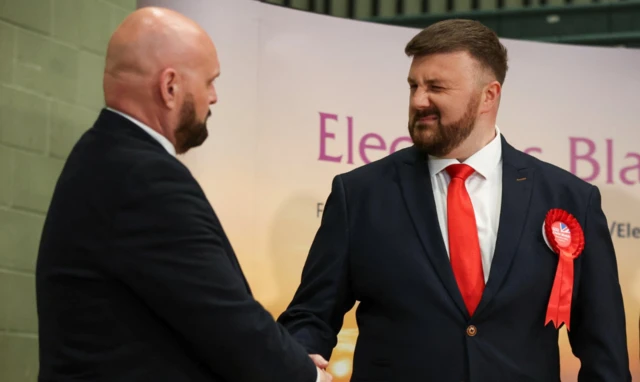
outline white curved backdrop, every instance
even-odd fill
[[[418,30],[373,24],[303,12],[247,0],[138,0],[139,6],[158,5],[175,9],[197,20],[209,33],[218,47],[222,72],[217,84],[220,102],[212,107],[209,141],[183,158],[204,188],[229,235],[256,296],[275,316],[284,310],[299,282],[301,269],[319,221],[332,177],[408,145],[407,126],[408,89],[406,78],[410,61],[403,53],[404,45]],[[600,187],[616,250],[627,315],[627,328],[633,377],[639,378],[638,321],[640,306],[640,127],[640,51],[609,48],[593,48],[504,40],[511,56],[498,123],[504,135],[516,147],[569,170]],[[330,369],[338,381],[348,381],[357,330],[352,310],[347,317]],[[580,362],[573,357],[563,328],[561,344],[563,382],[575,382]]]

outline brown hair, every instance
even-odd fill
[[[420,32],[405,46],[405,53],[410,57],[415,56],[417,57],[440,53],[448,53],[466,51],[483,66],[491,70],[500,84],[503,84],[508,67],[507,62],[507,49],[502,45],[494,31],[477,21],[462,19],[449,19],[432,24]]]

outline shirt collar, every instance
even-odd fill
[[[493,140],[486,145],[480,150],[474,154],[462,163],[466,164],[473,168],[475,171],[486,179],[491,177],[497,167],[501,162],[502,152],[502,147],[500,138],[501,134],[498,126],[495,126],[496,135]],[[440,158],[429,156],[428,163],[429,169],[431,176],[434,176],[442,171],[449,165],[461,163],[456,159]]]
[[[109,110],[126,118],[141,128],[162,145],[168,153],[175,157],[176,155],[175,147],[173,145],[168,139],[156,131],[134,118],[122,112],[113,109],[109,107],[105,109]]]

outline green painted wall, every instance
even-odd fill
[[[34,267],[42,225],[55,182],[68,152],[81,133],[91,125],[103,103],[101,79],[107,42],[112,32],[118,24],[137,5],[135,0],[0,0],[0,382],[37,381],[38,367],[37,320],[35,301]]]

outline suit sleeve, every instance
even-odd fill
[[[345,190],[341,177],[337,176],[333,179],[331,192],[325,204],[322,220],[311,247],[303,269],[301,281],[292,301],[285,312],[277,320],[284,325],[307,350],[311,354],[319,354],[328,360],[337,342],[337,336],[342,326],[345,314],[354,306],[355,302],[349,278],[349,228]]]
[[[225,235],[222,228],[199,186],[186,169],[175,160],[169,165],[165,162],[139,165],[131,173],[124,187],[126,196],[117,213],[113,229],[116,237],[112,270],[131,291],[175,332],[214,373],[226,381],[249,382],[300,381],[316,382],[317,369],[303,347],[294,340],[250,294],[238,269],[234,267],[225,248]]]
[[[573,304],[571,316],[571,328],[568,334],[574,355],[580,359],[581,365],[578,382],[612,382],[631,381],[627,344],[625,314],[621,289],[619,282],[616,256],[605,216],[601,208],[601,197],[598,188],[593,185],[584,226],[585,244],[583,252],[580,256],[581,272],[576,300]]]

